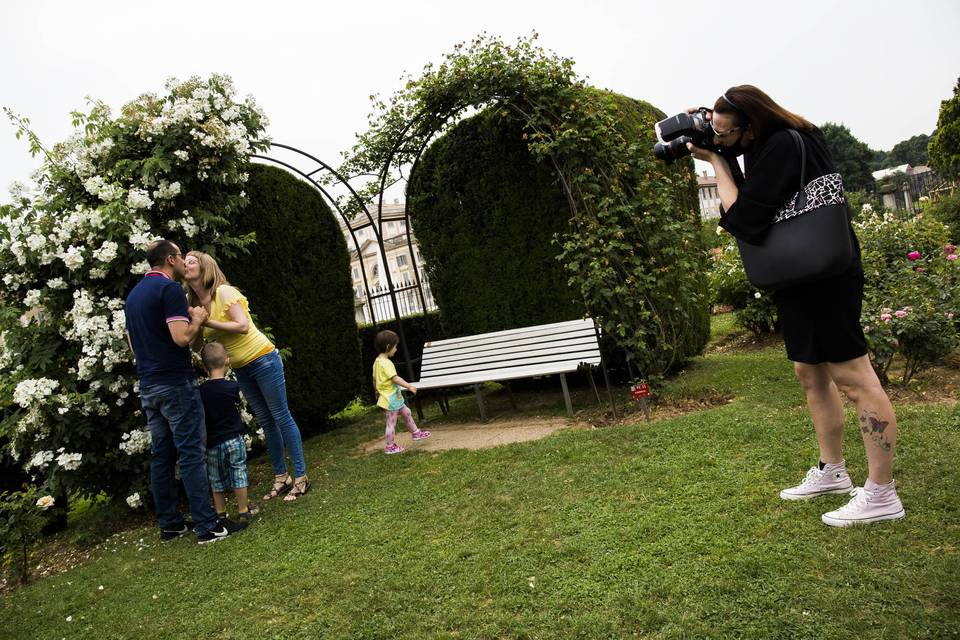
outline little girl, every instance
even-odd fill
[[[406,424],[412,435],[413,440],[425,439],[431,435],[429,431],[419,430],[413,419],[410,409],[406,406],[401,391],[401,386],[416,394],[417,389],[397,375],[395,366],[390,359],[396,352],[399,339],[397,333],[384,329],[376,335],[374,342],[379,355],[375,360],[373,368],[373,378],[375,387],[379,397],[377,405],[385,410],[386,424],[385,437],[386,441],[385,454],[401,453],[405,449],[394,442],[397,419],[398,414],[402,415]]]

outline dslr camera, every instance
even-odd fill
[[[696,146],[709,149],[720,150],[717,146],[713,145],[714,132],[709,118],[710,110],[702,106],[698,111],[691,113],[681,113],[674,116],[660,121],[655,124],[655,131],[659,141],[653,146],[653,153],[656,158],[670,164],[680,158],[691,154],[686,146],[690,141]]]

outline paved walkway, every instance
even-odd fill
[[[433,433],[430,438],[414,443],[400,420],[396,443],[411,450],[436,451],[452,449],[483,449],[511,443],[530,441],[543,438],[559,430],[567,428],[584,428],[572,420],[562,417],[505,417],[493,419],[489,422],[462,422],[454,424],[431,424],[426,427]],[[385,443],[382,437],[362,445],[361,450],[364,454],[382,451]]]

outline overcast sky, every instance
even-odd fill
[[[294,145],[336,166],[366,122],[372,92],[388,95],[401,86],[400,76],[439,60],[453,45],[485,31],[510,40],[537,31],[541,46],[576,60],[576,71],[598,86],[648,101],[668,113],[713,101],[728,85],[754,83],[787,108],[817,123],[842,122],[873,148],[889,150],[896,142],[934,129],[940,101],[949,97],[960,73],[960,4],[957,0],[760,2],[731,0],[723,2],[566,1],[485,0],[481,2],[370,1],[346,2],[168,0],[164,2],[12,0],[4,3],[0,35],[0,103],[28,117],[47,146],[70,134],[69,111],[84,107],[86,95],[103,100],[116,109],[145,91],[162,92],[165,79],[218,72],[232,75],[240,95],[253,94],[269,116],[273,141]],[[0,201],[7,201],[6,186],[14,180],[25,180],[38,164],[5,120],[0,125]]]

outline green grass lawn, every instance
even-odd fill
[[[791,367],[779,348],[745,354],[713,355],[697,360],[666,386],[666,397],[731,396],[729,404],[669,420],[561,432],[543,440],[486,450],[357,457],[356,446],[382,433],[380,416],[357,410],[346,427],[307,440],[306,450],[314,486],[309,494],[295,504],[267,503],[259,522],[235,538],[200,548],[191,537],[160,546],[154,527],[124,532],[100,546],[87,564],[20,589],[0,600],[0,637],[7,638],[687,638],[951,638],[960,636],[960,415],[955,405],[899,406],[900,439],[896,474],[908,517],[902,521],[845,530],[824,527],[819,514],[845,502],[843,495],[800,504],[779,501],[778,490],[799,481],[816,458],[816,444]],[[865,480],[866,464],[852,412],[848,414],[847,461],[856,482]],[[560,395],[540,393],[543,405],[564,412]],[[456,399],[454,416],[469,413],[471,396]],[[263,459],[254,461],[259,479],[267,473]],[[521,409],[537,399],[520,397]]]

